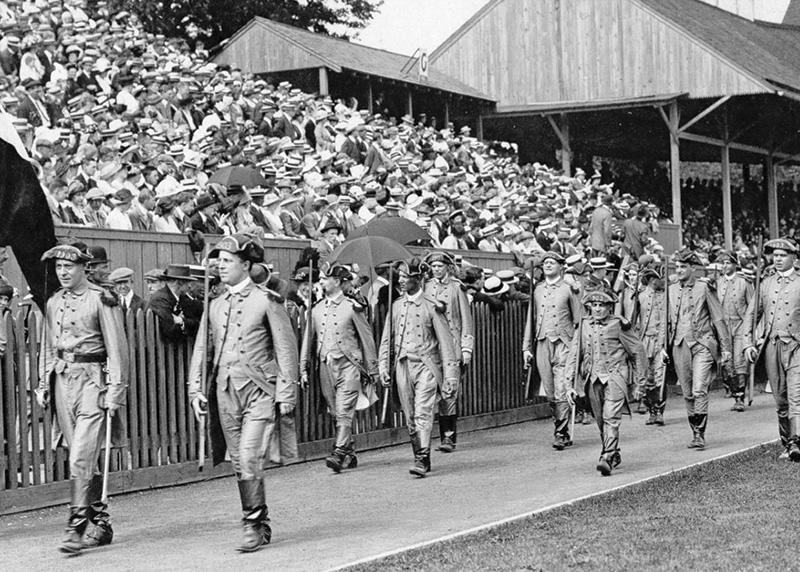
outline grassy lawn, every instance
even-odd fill
[[[757,448],[741,454],[513,523],[498,528],[360,566],[355,570],[638,570],[729,570],[738,571],[761,570],[779,571],[800,569],[800,556],[797,550],[800,533],[800,464],[777,460],[779,451],[777,445]]]

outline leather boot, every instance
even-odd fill
[[[653,424],[659,426],[664,426],[665,424],[662,412],[657,410],[655,413],[655,418]]]
[[[645,425],[653,425],[655,424],[656,416],[656,412],[655,408],[651,405],[648,405],[649,413],[649,417],[647,421],[646,420]]]
[[[268,544],[271,540],[271,528],[268,524],[268,510],[265,503],[263,482],[261,478],[246,480],[239,480],[238,483],[243,513],[243,537],[241,545],[236,549],[241,552],[253,552]]]
[[[340,473],[343,468],[344,463],[345,459],[345,453],[338,448],[334,448],[330,455],[326,458],[325,462],[327,467],[331,469],[335,473]]]
[[[78,478],[73,478],[71,481],[71,500],[70,513],[64,539],[59,548],[60,551],[68,554],[78,554],[83,548],[83,544],[82,537],[89,523],[89,490],[91,486],[91,480]]]
[[[449,453],[454,451],[456,446],[454,438],[455,436],[455,416],[448,415],[444,416],[440,416],[439,421],[441,440],[438,450],[445,453]]]
[[[604,454],[600,458],[595,468],[600,472],[602,476],[610,476],[612,472],[613,467],[610,459]]]
[[[790,441],[787,451],[789,460],[793,462],[800,462],[800,438],[794,436]]]
[[[83,547],[88,549],[106,545],[111,543],[113,539],[113,530],[111,525],[110,516],[106,511],[107,505],[101,501],[102,487],[102,475],[95,475],[91,483],[88,496],[90,504],[89,511],[89,521],[83,540]]]
[[[354,448],[351,441],[351,446],[344,450],[344,458],[342,462],[342,469],[355,469],[358,465],[358,460]]]
[[[734,404],[731,409],[733,411],[740,412],[744,412],[745,410],[744,397],[740,396],[736,396],[734,397],[735,401]]]
[[[647,413],[648,412],[648,408],[644,398],[643,398],[638,401],[637,412],[639,414],[643,415]]]
[[[426,473],[430,472],[430,448],[420,448],[417,452],[414,465],[409,469],[409,473],[420,478],[425,478]]]
[[[705,444],[704,435],[707,422],[707,414],[697,414],[691,417],[693,417],[694,422],[692,426],[694,435],[694,438],[688,447],[700,450],[705,449]]]

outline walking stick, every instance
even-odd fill
[[[529,291],[528,320],[531,326],[531,347],[533,350],[535,342],[534,338],[536,330],[535,325],[534,295],[535,291],[534,270],[533,264],[531,262],[531,273]],[[526,374],[523,399],[527,403],[530,399],[529,395],[534,373],[534,363],[532,358],[531,362],[525,364]]]
[[[388,299],[387,324],[385,327],[389,327],[388,341],[389,339],[389,371],[390,385],[384,388],[383,397],[381,417],[380,423],[381,429],[385,427],[388,405],[391,393],[391,384],[394,377],[393,356],[393,349],[394,345],[393,336],[392,308],[393,302],[392,298],[393,290],[393,265],[390,263],[389,270]]]
[[[107,504],[108,498],[108,481],[110,465],[111,447],[111,422],[112,418],[110,410],[106,408],[105,421],[105,446],[104,463],[102,489],[101,500],[102,504]]]
[[[669,288],[668,271],[669,273],[669,264],[668,257],[665,257],[663,270],[664,292],[663,324],[664,336],[664,353],[665,353],[663,373],[659,393],[659,404],[664,402],[665,395],[666,377],[667,368],[670,362],[669,351],[671,346],[670,333],[670,311]]]
[[[756,271],[754,297],[754,309],[752,323],[752,334],[755,339],[758,320],[758,314],[760,302],[761,265],[763,254],[763,235],[760,235],[758,243],[758,257],[756,263]],[[752,406],[754,395],[755,371],[757,357],[750,365],[749,369],[748,392],[748,406]]]
[[[204,273],[203,323],[201,330],[203,333],[203,349],[202,353],[203,359],[201,371],[201,393],[205,395],[208,380],[207,361],[208,338],[209,334],[208,327],[209,322],[208,318],[210,294],[210,282],[208,254],[208,245],[204,245],[204,258],[205,262]],[[200,415],[199,427],[198,472],[204,471],[205,461],[206,437],[206,414]]]

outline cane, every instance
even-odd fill
[[[574,439],[574,428],[576,415],[576,411],[577,405],[576,400],[573,396],[572,398],[567,400],[571,403],[571,411],[569,429],[569,434],[571,439]]]
[[[201,378],[201,392],[205,395],[208,380],[207,361],[208,335],[208,318],[210,299],[210,276],[208,256],[209,252],[207,243],[204,247],[203,259],[204,261],[204,290],[202,324],[201,330],[203,334],[202,342],[203,344]],[[206,416],[201,414],[198,426],[199,435],[198,452],[198,472],[202,472],[205,466],[206,440]]]
[[[108,498],[108,481],[110,465],[111,447],[111,422],[112,418],[110,410],[107,408],[105,418],[105,446],[104,463],[102,489],[101,501],[104,505],[107,504]]]

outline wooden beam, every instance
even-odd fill
[[[680,112],[677,102],[672,102],[669,106],[670,153],[670,171],[672,198],[672,213],[673,223],[677,225],[679,234],[679,244],[682,244],[682,218],[681,195],[680,162],[680,146],[679,130]]]
[[[406,113],[413,118],[413,97],[411,89],[407,89]]]
[[[560,121],[558,125],[555,120],[551,115],[547,115],[546,117],[552,128],[561,142],[561,152],[562,170],[565,176],[571,176],[571,154],[572,154],[570,141],[569,124],[568,115],[564,113],[560,115]]]
[[[698,122],[722,105],[724,105],[732,96],[723,96],[702,111],[694,117],[681,127],[679,128],[679,132],[684,132],[690,127]]]
[[[477,121],[476,136],[478,140],[483,140],[483,117],[482,115],[478,115]]]
[[[772,154],[766,156],[765,165],[765,172],[767,187],[768,213],[769,230],[770,238],[774,239],[779,237],[778,208],[776,168]]]
[[[729,250],[733,247],[732,213],[731,190],[730,165],[730,147],[726,143],[721,149],[722,192],[723,216],[723,225],[725,248]],[[727,142],[729,134],[728,135],[727,113],[725,113],[723,118],[722,131],[722,139]]]
[[[371,115],[374,113],[374,108],[373,110],[374,105],[373,90],[372,81],[368,79],[367,94],[367,98],[368,110]]]
[[[319,94],[325,96],[329,95],[329,86],[327,68],[323,66],[323,67],[318,68],[319,72]]]
[[[449,98],[447,97],[445,98],[444,107],[444,128],[448,128],[447,127],[450,121],[450,111]]]

